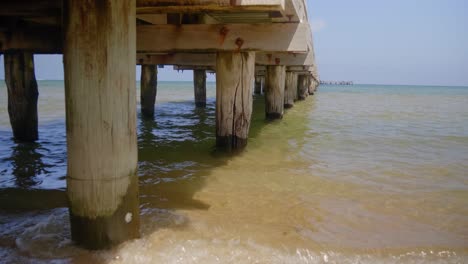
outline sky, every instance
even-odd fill
[[[379,84],[414,84],[437,85],[468,85],[468,1],[463,0],[308,0],[309,18],[312,24],[314,39],[314,48],[319,72],[321,80],[352,80],[358,83]]]
[[[462,0],[307,0],[309,17],[313,32],[314,46],[319,73],[321,80],[350,80],[356,83],[377,84],[445,85],[461,85],[468,86],[468,1]],[[35,55],[36,79],[63,79],[62,55]],[[193,79],[191,71],[178,72],[167,66],[163,69],[159,69],[158,79],[162,81],[182,80],[189,81]],[[0,79],[4,79],[3,58],[0,58]],[[214,75],[208,75],[208,81],[214,81]],[[137,67],[137,79],[141,75]]]

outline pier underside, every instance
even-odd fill
[[[34,73],[33,54],[63,54],[66,97],[66,115],[68,158],[67,187],[73,240],[85,248],[96,249],[106,248],[139,236],[139,214],[137,164],[135,65],[142,65],[141,86],[141,112],[143,117],[154,118],[158,65],[173,65],[178,69],[194,70],[194,89],[195,105],[203,108],[206,104],[206,72],[216,72],[216,147],[226,151],[239,151],[247,145],[252,109],[252,94],[264,91],[266,100],[266,119],[283,118],[284,107],[291,107],[296,98],[302,99],[315,92],[319,79],[316,67],[311,32],[304,0],[125,0],[119,1],[97,0],[93,1],[51,0],[16,0],[2,2],[0,12],[0,53],[4,55],[9,101],[9,111],[14,137],[19,140],[32,141],[37,140],[37,107],[38,91]]]

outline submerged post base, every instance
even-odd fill
[[[216,145],[217,149],[224,151],[231,152],[239,151],[245,148],[247,144],[247,138],[242,138],[235,136],[217,136],[216,141]]]
[[[281,113],[266,113],[266,118],[267,120],[271,120],[282,119],[283,118],[283,114]]]
[[[138,186],[138,178],[136,175],[132,177],[130,185],[117,210],[111,215],[92,218],[75,215],[71,207],[69,211],[70,215],[72,240],[82,247],[92,250],[105,249],[110,248],[130,239],[140,238],[139,229],[140,222],[139,213]]]

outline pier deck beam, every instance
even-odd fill
[[[65,78],[68,161],[67,176],[67,193],[68,197],[72,239],[79,245],[89,249],[99,249],[108,248],[126,240],[139,237],[139,211],[137,166],[136,107],[135,51],[136,45],[136,33],[135,0],[109,1],[100,0],[87,2],[67,0],[64,5],[64,68]]]
[[[8,111],[14,138],[17,140],[29,142],[34,141],[38,139],[38,113],[37,109],[38,93],[38,89],[34,71],[34,62],[33,53],[17,51],[15,52],[9,52],[4,54],[5,81],[7,86],[8,98]]]
[[[253,99],[252,98],[252,85],[254,81],[255,52],[218,52],[216,60],[216,146],[227,151],[233,151],[240,150],[246,146],[251,119]]]
[[[308,88],[308,84],[307,75],[298,75],[297,89],[298,91],[298,99],[300,100],[304,100],[308,97],[309,93]]]
[[[293,72],[287,70],[285,80],[285,84],[284,107],[286,108],[290,108],[294,106],[294,101],[296,100],[297,94],[297,76],[298,75]]]
[[[157,92],[157,65],[142,65],[141,68],[140,96],[141,111],[143,118],[154,118],[155,104]]]
[[[206,107],[206,71],[204,70],[195,69],[193,72],[194,84],[194,91],[195,103],[196,107]]]
[[[280,65],[276,66],[269,65],[266,69],[265,84],[265,106],[266,118],[271,120],[275,119],[279,119],[283,117],[284,107],[285,76],[285,66]]]
[[[260,76],[255,76],[255,80],[254,93],[257,94],[261,94],[262,88],[262,77]]]

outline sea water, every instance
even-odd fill
[[[234,156],[220,154],[215,149],[215,83],[207,83],[208,104],[205,109],[194,108],[192,82],[159,82],[155,120],[142,120],[138,110],[138,133],[141,227],[142,237],[105,251],[86,251],[75,246],[70,239],[68,212],[66,205],[66,143],[63,81],[39,81],[39,142],[26,144],[13,141],[8,118],[6,85],[0,82],[0,262],[15,263],[246,263],[468,263],[468,87],[394,86],[370,85],[338,86],[320,86],[317,94],[287,110],[282,120],[267,123],[264,118],[264,98],[260,95],[254,95],[254,108],[248,144],[245,152]]]

